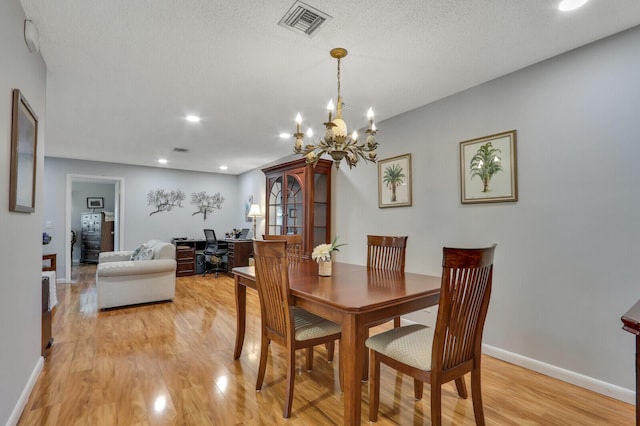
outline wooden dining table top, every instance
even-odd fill
[[[317,262],[308,260],[289,264],[289,282],[291,295],[317,301],[343,311],[358,312],[374,310],[390,303],[401,303],[427,293],[439,293],[440,287],[440,277],[413,273],[393,271],[370,269],[363,265],[357,265],[337,262],[333,262],[332,275],[328,277],[319,276]],[[244,277],[251,281],[255,281],[255,268],[251,266],[233,268],[233,273]]]

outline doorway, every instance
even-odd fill
[[[76,282],[72,274],[72,266],[74,259],[79,260],[80,256],[80,236],[79,220],[81,212],[93,211],[85,204],[86,197],[97,198],[104,198],[104,210],[113,211],[114,231],[114,250],[118,251],[123,249],[124,245],[124,178],[100,176],[67,174],[65,218],[65,231],[66,235],[65,246],[65,278],[68,283]],[[72,247],[72,230],[76,235],[76,244]]]

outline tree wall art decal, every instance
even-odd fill
[[[220,193],[216,193],[212,195],[207,194],[205,190],[197,193],[192,193],[191,198],[191,204],[195,205],[198,209],[191,215],[203,214],[203,220],[206,220],[208,214],[213,213],[217,209],[221,209],[223,203],[225,199]]]
[[[147,204],[155,207],[157,209],[149,214],[150,216],[157,213],[165,211],[170,211],[175,207],[183,208],[182,203],[186,196],[184,192],[179,189],[168,192],[163,189],[157,189],[155,190],[150,190],[147,195]]]

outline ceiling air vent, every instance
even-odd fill
[[[316,9],[300,1],[296,1],[293,5],[278,23],[279,25],[299,33],[303,33],[310,38],[313,37],[325,21],[333,18],[327,14]]]
[[[182,148],[176,147],[172,150],[175,152],[177,152],[184,153],[189,151],[190,150],[186,148]]]

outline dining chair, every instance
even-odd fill
[[[379,269],[404,272],[405,264],[407,236],[389,236],[367,235],[367,268],[372,269]],[[399,316],[394,318],[394,327],[400,327],[401,323]]]
[[[467,392],[464,375],[471,371],[471,390],[476,425],[485,425],[481,393],[481,348],[483,328],[488,308],[492,283],[493,259],[496,245],[475,249],[443,248],[442,274],[439,307],[435,328],[417,324],[392,329],[367,339],[366,346],[370,349],[371,363],[370,367],[369,420],[373,422],[377,421],[380,393],[380,364],[383,363],[414,378],[414,391],[416,399],[422,399],[424,381],[431,384],[431,425],[441,425],[441,386],[454,379],[459,397],[467,399]]]
[[[302,261],[302,234],[288,234],[286,235],[263,235],[263,239],[269,241],[286,241],[286,251],[288,259],[292,262],[298,262]]]
[[[307,349],[306,356],[306,369],[311,371],[313,364],[313,347],[340,339],[341,335],[341,326],[335,323],[312,314],[302,309],[293,307],[289,288],[288,269],[288,262],[285,241],[278,241],[254,241],[256,287],[258,292],[261,310],[261,346],[259,367],[256,385],[256,390],[261,390],[265,374],[269,344],[273,341],[287,348],[287,383],[283,418],[289,418],[291,413],[295,373],[295,351],[299,349]],[[342,383],[342,371],[339,375]]]

